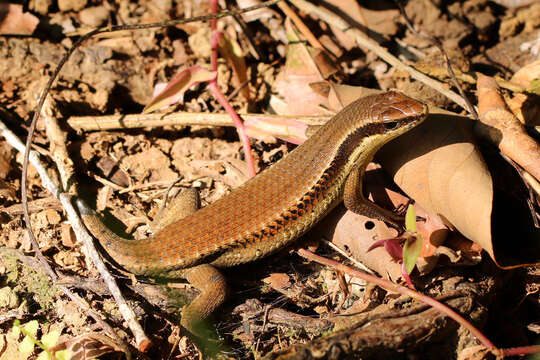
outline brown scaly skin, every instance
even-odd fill
[[[389,92],[383,94],[365,97],[350,104],[332,118],[305,142],[274,165],[214,203],[190,215],[169,224],[155,235],[144,240],[132,240],[121,238],[105,227],[97,216],[79,201],[79,208],[86,226],[97,238],[104,249],[117,264],[136,275],[165,278],[185,278],[202,292],[182,313],[182,326],[193,332],[194,324],[214,311],[225,299],[226,283],[217,268],[234,266],[264,257],[288,245],[310,229],[341,201],[352,211],[387,221],[392,213],[378,207],[363,198],[361,188],[362,178],[366,166],[380,147],[392,139],[408,131],[423,121],[427,114],[427,106],[398,92]]]

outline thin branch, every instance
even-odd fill
[[[248,168],[249,177],[254,177],[256,174],[255,166],[251,149],[250,140],[247,134],[243,123],[237,113],[222,92],[221,92],[217,83],[217,76],[210,81],[209,88],[220,104],[230,116],[237,130],[244,152],[245,158]],[[217,61],[218,57],[219,38],[221,34],[217,29],[217,18],[210,20],[211,28],[211,46],[212,50],[211,55],[211,65],[212,69],[217,75],[218,71],[218,65]],[[218,0],[210,0],[211,11],[214,15],[218,10]]]
[[[276,4],[283,12],[283,13],[291,19],[298,29],[305,37],[309,44],[313,47],[321,50],[326,52],[326,50],[317,38],[305,24],[302,20],[293,10],[286,2]]]
[[[146,128],[169,126],[188,126],[192,125],[207,126],[235,126],[229,114],[225,113],[202,113],[176,112],[165,114],[161,113],[118,115],[90,116],[73,116],[68,118],[67,122],[72,129],[85,131],[121,129]],[[240,119],[243,121],[250,119],[258,119],[264,121],[268,119],[288,119],[300,121],[309,125],[323,125],[331,116],[294,116],[248,113],[250,114],[239,114]]]

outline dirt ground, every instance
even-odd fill
[[[42,254],[60,278],[52,281],[35,256],[22,214],[21,195],[22,155],[3,136],[0,141],[0,359],[34,359],[43,349],[71,349],[74,358],[124,358],[128,352],[136,359],[196,359],[215,344],[224,358],[394,358],[413,359],[490,357],[472,349],[477,343],[472,335],[448,318],[409,299],[348,278],[345,286],[340,274],[285,251],[256,263],[225,270],[232,291],[224,306],[213,316],[211,328],[216,328],[217,338],[197,347],[180,326],[178,313],[187,291],[139,278],[109,266],[150,343],[138,341],[96,268],[90,264],[60,201],[44,188],[38,171],[31,165],[28,170],[28,203],[32,225]],[[116,126],[99,131],[90,128],[106,116],[138,114],[152,101],[155,85],[168,83],[177,72],[197,65],[210,70],[211,31],[209,21],[152,29],[98,34],[76,49],[52,87],[45,117],[40,118],[33,144],[55,181],[61,178],[53,163],[61,152],[51,136],[47,116],[57,119],[60,136],[75,172],[67,183],[75,183],[79,195],[109,217],[115,230],[139,240],[147,237],[168,193],[191,187],[199,189],[203,207],[225,195],[249,179],[245,151],[233,127],[176,124]],[[244,65],[240,67],[221,51],[218,63],[217,84],[239,113],[277,113],[290,116],[331,115],[336,109],[308,84],[324,82],[385,90],[397,89],[434,106],[468,117],[468,112],[453,101],[357,44],[349,33],[327,23],[319,14],[289,5],[323,47],[318,51],[281,6],[218,20],[218,28],[238,45]],[[149,23],[211,14],[209,0],[102,1],[98,0],[33,0],[0,6],[0,121],[24,142],[39,96],[56,66],[82,33],[99,26]],[[529,214],[520,219],[528,225],[516,225],[502,215],[491,218],[506,227],[504,246],[495,244],[494,256],[483,242],[475,245],[466,239],[451,252],[461,257],[454,262],[448,254],[412,277],[417,290],[444,300],[478,327],[499,348],[540,344],[539,267],[532,265],[502,271],[491,258],[501,263],[503,248],[524,257],[520,264],[538,263],[538,252],[515,244],[523,237],[538,235]],[[540,1],[497,0],[437,1],[411,0],[403,8],[416,31],[439,39],[468,98],[476,105],[476,73],[492,76],[502,83],[528,64],[540,59]],[[412,32],[394,1],[323,1],[324,9],[344,19],[403,61],[457,91],[435,42]],[[477,142],[495,181],[494,193],[503,188],[524,205],[531,196],[510,166],[504,163],[496,147],[481,139]],[[183,93],[183,100],[160,112],[225,113],[204,82]],[[265,170],[295,147],[271,136],[250,139],[257,172]],[[27,332],[45,345],[35,345],[26,353],[20,349],[24,336],[14,332],[16,318],[28,326]],[[60,287],[66,287],[85,301],[111,328],[105,328],[81,304],[66,296]],[[258,3],[256,1],[219,1],[220,8],[235,10]],[[317,252],[347,264],[351,263],[322,243]],[[388,262],[380,273],[400,272],[401,266]],[[307,73],[303,61],[313,61],[321,72]],[[538,141],[539,121],[527,128]],[[310,240],[320,240],[322,229],[304,236]],[[291,67],[293,48],[302,69]],[[336,317],[357,314],[345,325]],[[538,202],[532,202],[531,213],[538,217]],[[503,86],[507,99],[517,90]],[[48,346],[46,335],[59,336]],[[76,125],[72,117],[86,117]]]

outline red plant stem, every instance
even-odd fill
[[[250,140],[246,133],[245,128],[240,118],[236,112],[219,89],[217,83],[213,80],[209,85],[210,89],[219,102],[231,117],[234,123],[241,141],[245,156],[248,168],[249,176],[253,178],[256,174],[254,161],[251,152]]]
[[[515,348],[502,349],[502,352],[505,357],[508,356],[514,356],[531,354],[540,353],[540,345],[531,345],[533,346],[513,347]]]
[[[255,166],[251,150],[250,140],[246,133],[244,125],[242,121],[227,99],[219,89],[217,82],[217,76],[212,80],[210,82],[209,87],[216,98],[221,105],[231,117],[236,128],[245,154],[246,164],[247,162],[249,176],[252,177],[256,176]],[[217,64],[218,54],[218,40],[220,35],[217,29],[217,19],[210,20],[211,30],[211,46],[212,50],[211,55],[211,63],[212,71],[217,72],[218,62]],[[218,0],[211,0],[210,5],[212,14],[216,14],[218,11]]]
[[[468,321],[449,307],[441,303],[436,300],[411,289],[405,287],[394,283],[388,280],[382,279],[353,269],[337,262],[317,255],[305,249],[300,249],[296,252],[304,258],[332,267],[339,271],[375,284],[389,291],[396,292],[411,297],[431,306],[454,320],[469,330],[484,346],[490,350],[497,350],[493,343],[482,333]]]

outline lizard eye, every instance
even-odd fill
[[[398,121],[394,121],[390,122],[384,122],[383,125],[387,130],[393,130],[397,128],[399,124]]]

